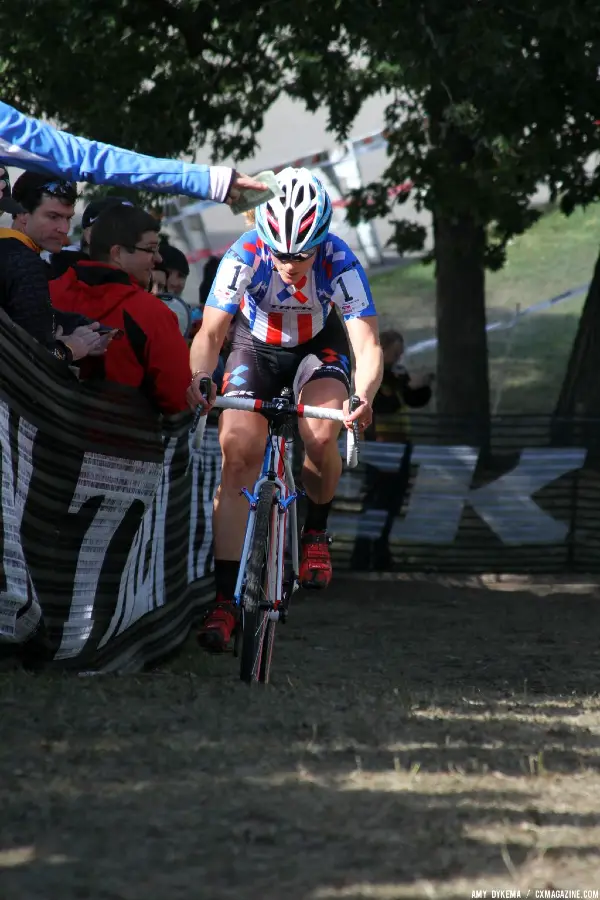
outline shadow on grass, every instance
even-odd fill
[[[474,886],[506,876],[506,852],[517,869],[530,859],[536,844],[523,838],[523,829],[600,827],[600,816],[583,781],[578,798],[553,809],[544,798],[556,775],[596,778],[600,762],[599,732],[588,724],[598,683],[599,590],[572,595],[565,587],[547,596],[537,587],[513,592],[410,580],[375,584],[339,581],[326,599],[302,598],[276,645],[274,683],[266,689],[251,690],[237,681],[233,659],[199,657],[192,645],[168,671],[131,679],[6,676],[0,680],[3,739],[0,751],[0,877],[5,900],[75,900],[160,900],[198,897],[306,900],[361,900],[386,885],[409,891],[423,879],[447,884],[456,878],[471,879]],[[582,841],[566,839],[547,856],[559,864],[578,856],[597,871],[597,849]]]
[[[490,374],[492,385],[492,396],[494,400],[499,386],[503,387],[498,412],[551,413],[556,406],[579,322],[579,315],[574,313],[539,313],[529,319],[525,319],[515,326],[513,335],[510,331],[493,333],[489,338]]]
[[[500,389],[498,413],[550,413],[554,410],[566,371],[579,320],[579,312],[556,312],[538,313],[522,320],[511,329],[497,330],[488,334],[489,371],[491,400],[494,409]],[[436,370],[436,349],[427,350],[406,356],[405,362],[409,372]],[[403,331],[407,347],[433,337],[431,327],[407,324]],[[506,310],[501,308],[488,312],[488,322],[511,320]],[[432,412],[436,407],[434,402],[428,409]]]

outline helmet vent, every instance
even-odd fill
[[[318,243],[318,239],[325,235],[329,229],[330,221],[330,216],[315,232],[312,239],[316,243]]]
[[[294,210],[291,208],[287,208],[285,213],[286,233],[285,235],[287,248],[292,245],[292,238],[294,218]]]

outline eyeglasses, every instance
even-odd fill
[[[303,262],[313,257],[316,253],[318,248],[313,248],[312,250],[293,254],[282,253],[271,249],[270,251],[272,256],[279,261],[284,262]]]
[[[77,192],[76,185],[73,183],[61,180],[55,180],[43,184],[40,189],[42,192],[47,193],[53,196],[65,199],[72,199]]]
[[[154,255],[158,254],[159,250],[159,246],[153,247],[143,247],[136,245],[131,246],[133,247],[124,247],[128,252],[133,253],[136,251],[144,252],[154,256]]]

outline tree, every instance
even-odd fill
[[[21,108],[55,117],[74,131],[153,153],[191,152],[209,138],[218,157],[232,152],[239,160],[252,151],[265,111],[281,90],[304,101],[310,109],[326,105],[331,129],[344,138],[362,102],[382,90],[392,95],[386,114],[390,161],[381,181],[356,194],[351,215],[398,214],[406,197],[393,188],[410,178],[413,200],[433,214],[437,289],[438,371],[438,408],[445,413],[488,421],[489,401],[485,315],[485,269],[502,266],[508,240],[527,229],[539,215],[529,203],[540,182],[547,184],[566,212],[598,196],[600,176],[586,173],[585,163],[599,144],[597,99],[600,11],[589,2],[474,0],[337,0],[330,4],[309,0],[297,5],[275,0],[257,6],[232,0],[41,0],[23,8],[23,0],[5,0],[0,7],[0,84]],[[394,237],[400,249],[422,247],[424,232],[397,218]]]
[[[357,39],[347,52],[362,52],[365,69],[347,68],[345,78],[327,68],[321,83],[314,88],[313,102],[328,102],[338,130],[347,126],[355,104],[345,98],[385,89],[394,95],[386,113],[389,133],[389,164],[382,180],[355,194],[354,215],[376,216],[399,210],[407,195],[394,193],[394,187],[409,178],[413,183],[412,198],[433,214],[437,292],[438,370],[438,408],[445,413],[487,419],[489,401],[485,320],[485,269],[502,266],[508,240],[529,228],[539,215],[529,204],[538,185],[545,182],[566,213],[598,196],[600,178],[595,171],[588,175],[584,166],[598,145],[597,109],[599,13],[588,2],[575,6],[549,0],[523,4],[453,0],[403,3],[401,17],[394,2],[353,3],[346,0],[338,7],[344,26]],[[395,238],[399,247],[414,249],[422,243],[423,233],[398,218]],[[317,57],[326,51],[323,45],[313,48]],[[306,93],[300,76],[298,94]]]
[[[213,144],[217,159],[234,152],[241,159],[255,148],[255,134],[261,129],[264,112],[279,94],[278,67],[270,49],[272,30],[267,5],[252,9],[238,0],[210,3],[205,0],[4,0],[0,6],[0,85],[2,96],[28,114],[51,117],[72,132],[154,155],[175,156],[193,152],[208,140]]]
[[[557,419],[562,420],[578,417],[596,418],[600,416],[600,379],[598,375],[598,357],[597,350],[600,345],[600,259],[598,259],[581,316],[555,412]],[[556,437],[558,441],[561,434],[570,432],[563,428],[563,424],[560,420],[557,424]]]

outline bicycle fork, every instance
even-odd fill
[[[261,486],[267,480],[274,481],[278,489],[275,499],[269,538],[269,569],[266,580],[267,589],[266,596],[270,620],[285,623],[290,597],[299,588],[299,558],[296,501],[304,492],[296,490],[290,461],[285,453],[284,440],[281,439],[268,445],[261,476],[254,486],[254,494],[244,487],[240,492],[247,500],[249,504],[248,516],[239,570],[234,593],[235,605],[241,606],[247,560],[253,540],[255,515]],[[292,570],[290,578],[284,581],[284,566],[288,515],[290,520],[291,556]],[[273,469],[284,477],[273,476]]]

